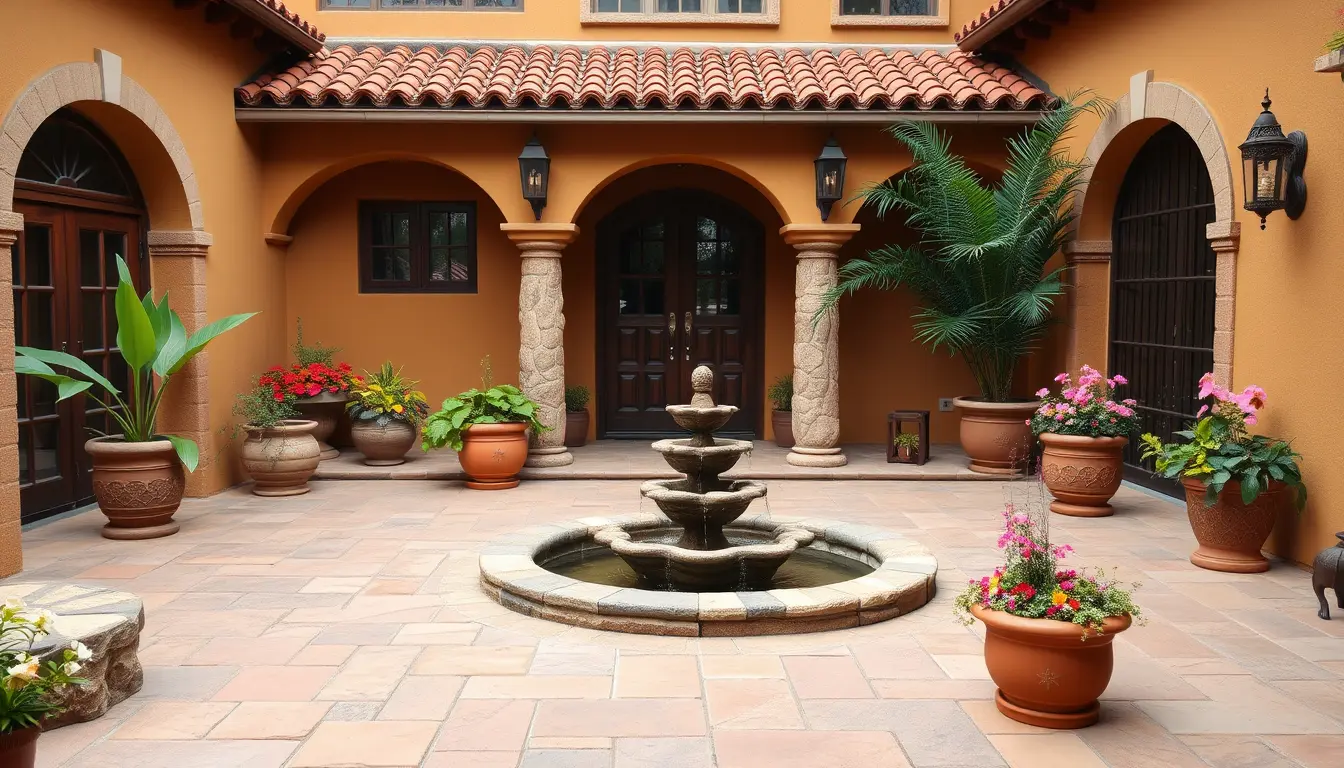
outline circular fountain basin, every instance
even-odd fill
[[[750,546],[748,538],[783,525],[813,534],[812,544],[798,547],[767,588],[712,592],[679,592],[644,588],[632,570],[620,571],[615,564],[626,565],[609,549],[593,539],[599,530],[618,528],[635,541],[678,535],[681,530],[659,514],[640,514],[613,518],[588,518],[527,529],[504,537],[485,547],[480,558],[482,589],[507,608],[531,616],[589,628],[647,634],[683,636],[746,636],[824,631],[861,626],[895,618],[924,606],[934,595],[937,561],[923,546],[897,532],[861,525],[814,519],[750,518],[736,521],[724,529],[735,542]]]
[[[697,446],[693,438],[663,439],[655,442],[651,446],[653,450],[662,454],[666,462],[676,471],[684,475],[693,476],[699,475],[716,476],[724,473],[733,468],[740,458],[752,451],[753,444],[747,441],[714,438],[711,445]]]

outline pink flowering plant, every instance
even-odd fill
[[[1142,435],[1142,458],[1153,460],[1158,475],[1171,479],[1186,477],[1198,479],[1207,484],[1207,500],[1212,505],[1228,482],[1239,482],[1242,503],[1249,504],[1273,483],[1283,483],[1293,490],[1298,511],[1306,505],[1307,492],[1299,467],[1300,456],[1287,441],[1250,433],[1248,427],[1257,425],[1259,411],[1265,407],[1266,392],[1253,384],[1238,394],[1216,384],[1212,373],[1206,373],[1199,381],[1199,397],[1206,401],[1197,412],[1198,421],[1190,429],[1174,433],[1184,442],[1165,443],[1153,434]]]
[[[1069,622],[1083,627],[1082,639],[1102,632],[1104,619],[1128,615],[1138,620],[1141,616],[1140,608],[1132,601],[1133,584],[1128,589],[1105,579],[1105,573],[1090,574],[1073,568],[1063,568],[1058,564],[1074,551],[1067,545],[1052,546],[1049,541],[1047,517],[1041,514],[1036,520],[1009,501],[1003,510],[1004,531],[997,544],[1006,556],[1006,565],[997,567],[991,575],[969,580],[968,587],[955,599],[954,609],[959,619],[968,625],[973,620],[969,609],[977,606],[1025,618]]]
[[[1052,394],[1048,388],[1043,388],[1035,394],[1044,401],[1028,422],[1034,434],[1049,433],[1089,437],[1126,437],[1139,429],[1139,422],[1133,399],[1115,400],[1116,387],[1128,384],[1126,377],[1118,374],[1108,378],[1089,366],[1083,364],[1076,383],[1067,372],[1054,377],[1060,388],[1059,394]]]

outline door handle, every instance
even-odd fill
[[[684,360],[689,362],[690,356],[692,335],[692,311],[686,311],[684,317]]]
[[[676,322],[675,312],[669,312],[668,319],[668,330],[669,336],[668,341],[669,357],[669,361],[675,361],[675,340],[677,327]]]

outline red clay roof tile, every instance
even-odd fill
[[[1011,70],[960,51],[885,49],[718,48],[593,47],[505,44],[446,44],[413,50],[400,44],[392,48],[340,46],[323,50],[281,72],[262,76],[236,89],[237,100],[246,107],[330,107],[527,108],[752,109],[1019,110],[1044,108],[1054,99]]]
[[[229,4],[260,22],[277,34],[306,51],[310,53],[320,50],[326,38],[314,25],[300,17],[296,12],[289,10],[281,0],[214,0]]]

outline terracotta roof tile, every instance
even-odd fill
[[[448,43],[414,50],[401,44],[392,48],[340,46],[323,50],[279,73],[264,75],[236,89],[237,100],[246,107],[356,107],[521,108],[756,109],[1021,110],[1048,107],[1053,97],[1006,68],[960,51],[885,49],[718,48],[592,47],[504,44],[468,45]]]
[[[226,3],[260,22],[282,37],[310,53],[320,50],[326,36],[313,25],[288,8],[282,0],[212,0]]]

